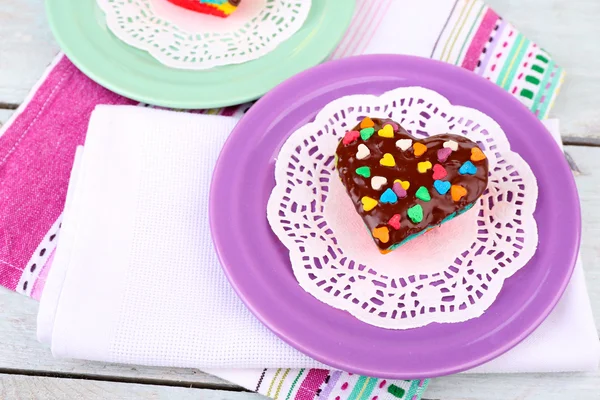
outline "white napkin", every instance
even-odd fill
[[[487,363],[475,368],[468,372],[479,373],[540,372],[585,371],[592,371],[597,370],[600,357],[600,344],[588,295],[582,263],[579,256],[570,282],[556,307],[542,324],[528,337],[524,341],[508,352]],[[561,149],[563,149],[558,120],[553,118],[542,121]]]
[[[115,362],[210,369],[217,368],[318,367],[322,365],[285,344],[253,317],[231,289],[218,263],[211,242],[208,220],[209,185],[213,168],[222,145],[236,122],[233,118],[172,112],[127,106],[98,106],[92,115],[83,154],[79,153],[73,170],[56,257],[42,297],[38,319],[38,340],[50,343],[54,356]],[[560,303],[538,330],[514,349],[472,372],[530,372],[591,370],[597,367],[600,350],[581,266],[578,262],[574,277]]]

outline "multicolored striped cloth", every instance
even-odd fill
[[[0,285],[39,300],[51,264],[60,228],[67,187],[76,147],[83,144],[90,114],[97,104],[138,104],[98,85],[85,76],[64,55],[59,55],[9,121],[2,127],[0,141]],[[347,33],[330,58],[334,59],[360,54],[387,53],[410,54],[439,59],[465,68],[494,82],[511,93],[541,119],[547,116],[564,77],[564,72],[545,51],[527,38],[480,0],[438,0],[434,8],[427,2],[408,0],[357,0],[355,15]],[[210,371],[220,376],[275,399],[349,399],[356,400],[398,399],[419,400],[428,380],[391,381],[354,375],[339,371],[315,370],[265,369],[261,370]],[[251,106],[247,104],[216,110],[196,110],[192,112],[237,116],[241,115]]]
[[[437,0],[434,7],[431,2],[406,0],[358,0],[355,15],[347,34],[332,55],[333,59],[362,54],[385,53],[411,54],[440,60],[465,68],[494,82],[515,96],[542,120],[547,117],[564,78],[564,70],[555,63],[547,52],[530,40],[483,2],[479,0]]]
[[[284,400],[307,400],[320,399],[343,400],[420,400],[430,380],[391,380],[372,378],[333,370],[311,369],[279,369],[216,371],[207,371],[234,382],[273,399]]]

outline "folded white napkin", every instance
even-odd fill
[[[222,145],[236,122],[234,118],[172,112],[128,106],[98,106],[92,115],[84,150],[78,154],[72,174],[57,252],[41,301],[38,322],[38,340],[50,343],[54,356],[162,366],[212,368],[318,367],[322,365],[285,344],[267,329],[246,309],[227,282],[212,246],[208,221],[209,185],[213,168]],[[536,332],[511,351],[472,372],[521,372],[589,370],[597,368],[600,350],[581,266],[578,262],[573,279],[558,306]]]

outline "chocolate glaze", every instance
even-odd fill
[[[241,0],[228,0],[228,2],[232,5],[238,7],[241,2]]]
[[[388,243],[383,243],[378,239],[372,238],[381,250],[387,250],[411,236],[429,228],[440,225],[445,218],[464,209],[475,202],[486,190],[488,179],[488,158],[473,163],[477,168],[475,175],[462,175],[458,172],[463,163],[470,160],[472,148],[478,147],[476,143],[462,136],[447,134],[437,135],[418,141],[397,123],[391,120],[373,118],[375,134],[366,141],[360,138],[345,146],[341,140],[336,151],[338,173],[350,197],[370,232],[377,227],[386,226],[393,214],[400,214],[400,230],[391,229]],[[430,161],[432,165],[440,164],[447,170],[447,176],[441,180],[467,188],[467,194],[457,202],[452,200],[450,191],[441,196],[434,187],[433,168],[423,174],[418,172],[417,163]],[[396,204],[378,204],[373,210],[364,211],[361,200],[364,195],[378,200],[385,190],[392,187],[396,179],[410,182],[406,197],[400,198]],[[416,157],[412,146],[403,151],[395,146],[398,139],[411,139],[414,143],[419,142],[427,146],[427,150],[421,157]],[[453,151],[445,162],[438,162],[437,152],[448,139],[458,143],[458,151]],[[407,215],[407,209],[419,203],[423,209],[423,221],[414,224]],[[387,123],[399,128],[394,130],[394,138],[386,138],[379,136],[377,132]],[[372,176],[381,176],[387,178],[387,184],[378,190],[372,189],[371,180]],[[396,163],[395,167],[380,166],[380,160],[385,152],[393,155]],[[431,197],[429,202],[421,201],[414,196],[420,186],[426,187]],[[371,153],[366,159],[360,160],[356,158],[357,149],[360,144],[365,144]],[[368,166],[371,170],[371,178],[365,178],[354,172],[360,166]],[[360,131],[360,123],[353,130]]]

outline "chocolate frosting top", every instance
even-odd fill
[[[411,236],[429,228],[440,224],[447,217],[464,209],[475,202],[486,190],[488,179],[488,159],[472,158],[472,148],[478,148],[477,153],[482,155],[476,143],[462,136],[447,134],[436,135],[420,140],[413,137],[403,128],[393,120],[372,118],[374,133],[366,140],[360,137],[348,142],[340,141],[336,153],[339,176],[356,208],[371,233],[375,228],[386,227],[390,238],[385,242],[376,237],[373,238],[380,249],[385,250]],[[397,196],[396,203],[386,203],[381,201],[383,193],[388,189],[393,189],[395,180],[409,182],[405,197]],[[408,209],[418,204],[422,207],[422,220],[416,223],[407,215]],[[438,150],[452,147],[449,141],[456,142],[456,149],[451,152],[444,161],[439,161]],[[395,162],[395,166],[385,166],[380,163],[386,153],[392,154]],[[383,137],[377,133],[386,125],[392,125],[393,137]],[[367,211],[362,201],[365,196],[378,201],[375,207]],[[429,202],[416,197],[420,187],[426,188],[430,198]],[[434,186],[434,180],[450,183],[442,183],[449,189],[442,195]],[[453,198],[454,186],[467,189],[457,202]],[[365,158],[363,154],[360,160],[357,155],[361,143],[369,149],[369,155]],[[468,161],[475,169],[466,174],[459,173],[460,168]],[[358,174],[356,169],[367,166],[370,170],[369,178]],[[374,176],[385,178],[385,183],[379,188],[374,180]],[[401,138],[413,141],[409,148],[402,150],[406,146],[407,140],[399,147],[398,142]],[[419,172],[419,163],[425,163],[422,169],[426,167],[427,160],[432,164],[425,172]],[[421,143],[426,149],[418,145],[423,154],[416,156],[414,143]],[[400,215],[399,226],[395,223],[389,224],[390,219],[396,214]],[[440,164],[447,174],[440,179],[439,167],[434,166]],[[361,124],[358,124],[352,131],[361,132]],[[379,184],[384,180],[377,177]],[[449,150],[442,150],[446,155]]]

